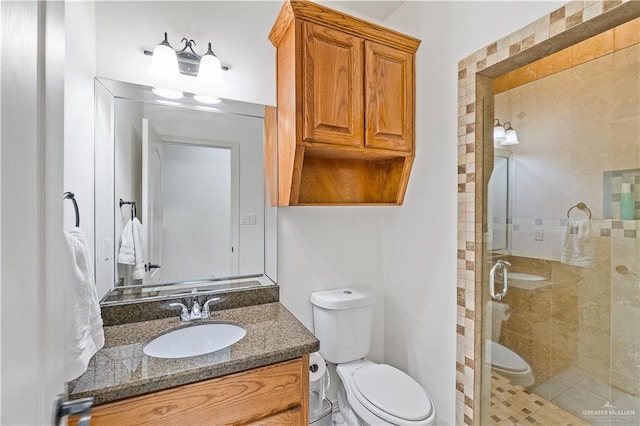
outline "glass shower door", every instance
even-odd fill
[[[505,146],[494,140],[492,126],[485,126],[483,168],[485,175],[482,305],[483,315],[482,424],[516,423],[524,420],[545,424],[640,424],[640,108],[640,45],[634,45],[496,94],[484,101],[485,123],[508,122],[518,133],[519,144]],[[500,298],[505,280],[509,283],[505,296]],[[495,272],[492,298],[490,270]]]

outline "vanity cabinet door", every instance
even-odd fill
[[[308,354],[301,358],[230,375],[181,386],[94,407],[91,412],[91,426],[119,425],[147,425],[160,426],[189,425],[210,426],[247,424],[266,425],[306,425],[308,421]],[[78,418],[70,418],[69,425],[76,425]]]
[[[363,39],[335,30],[311,23],[305,22],[303,26],[303,42],[304,48],[302,61],[303,103],[303,141],[338,145],[363,146],[364,117],[363,112]]]
[[[366,133],[365,146],[370,147],[396,151],[413,152],[414,110],[414,55],[410,53],[389,47],[375,42],[367,41],[365,45],[365,77]]]
[[[275,414],[253,422],[249,423],[252,426],[271,426],[278,425],[287,426],[298,425],[307,426],[307,421],[301,408],[293,408],[280,413]]]

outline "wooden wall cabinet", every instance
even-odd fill
[[[269,37],[277,50],[277,139],[279,205],[402,204],[414,156],[415,74],[414,55],[421,41],[307,1],[290,0],[284,4]]]
[[[181,386],[95,407],[91,411],[91,426],[112,425],[152,425],[156,426],[193,425],[293,425],[303,426],[308,424],[308,399],[309,391],[308,354],[297,359],[230,375]],[[70,418],[69,425],[76,425],[78,418]]]

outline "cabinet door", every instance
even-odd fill
[[[306,419],[302,408],[298,406],[293,408],[264,418],[250,423],[251,426],[303,426],[308,425],[308,419]]]
[[[339,145],[362,146],[364,138],[363,91],[363,39],[317,25],[305,22],[303,34],[304,39],[303,60],[303,140],[307,142],[316,142]]]
[[[151,393],[94,407],[91,412],[91,426],[139,426],[143,425],[158,426],[190,425],[211,426],[242,424],[266,418],[257,425],[286,424],[284,420],[291,419],[291,425],[304,425],[308,416],[308,355],[301,358],[255,369]],[[77,416],[69,420],[69,425],[76,426],[78,420]]]
[[[412,54],[372,42],[366,41],[365,46],[365,73],[366,133],[365,146],[369,147],[408,152],[412,153],[414,140],[414,60]]]

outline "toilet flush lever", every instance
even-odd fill
[[[508,262],[500,259],[496,261],[496,262],[491,269],[489,275],[489,280],[490,294],[493,299],[498,300],[502,299],[506,296],[508,289],[508,267],[512,265]],[[503,287],[501,293],[496,293],[495,286],[495,277],[496,273],[499,269],[502,270],[503,282]]]

